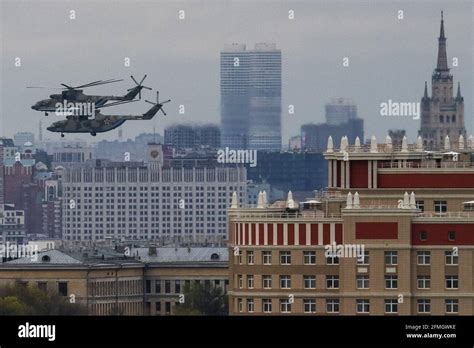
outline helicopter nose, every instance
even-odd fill
[[[38,110],[38,104],[36,104],[30,107],[34,110]]]

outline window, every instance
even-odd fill
[[[238,280],[238,285],[239,289],[242,289],[243,287],[243,276],[241,275],[239,275],[237,276]]]
[[[445,277],[446,281],[446,289],[458,289],[458,276],[447,276]]]
[[[397,265],[398,263],[398,252],[396,251],[385,251],[384,254],[385,264],[388,265]]]
[[[171,302],[165,302],[165,314],[167,315],[171,314]]]
[[[43,291],[47,291],[47,282],[39,282],[37,283],[38,289],[39,289]]]
[[[339,287],[339,276],[335,275],[327,275],[326,278],[326,285],[327,289],[338,289]]]
[[[397,299],[385,299],[385,313],[397,313],[398,311],[398,303]]]
[[[396,289],[398,286],[398,276],[394,275],[386,275],[385,278],[385,288],[388,289]]]
[[[431,301],[428,299],[418,299],[417,302],[418,313],[430,313],[431,311]]]
[[[439,122],[442,123],[444,122],[444,119],[443,115],[440,115],[439,118]]]
[[[445,257],[446,265],[458,265],[458,256],[456,251],[456,253],[453,251],[445,251]]]
[[[161,280],[156,280],[155,283],[155,293],[160,294],[161,292]]]
[[[357,313],[369,313],[370,311],[370,303],[369,299],[357,299],[356,302],[356,309]]]
[[[315,265],[316,263],[316,252],[314,251],[305,251],[303,252],[304,264],[307,265]]]
[[[369,265],[369,251],[364,251],[363,255],[360,255],[357,259],[357,265]]]
[[[247,275],[247,285],[248,289],[253,289],[254,287],[254,276],[252,275]]]
[[[315,289],[316,287],[316,276],[312,275],[305,275],[307,276],[303,276],[304,284],[304,288],[307,289]]]
[[[247,312],[249,313],[253,313],[254,311],[254,299],[247,299]]]
[[[291,304],[289,299],[280,299],[280,312],[283,313],[291,313]]]
[[[280,251],[280,264],[283,265],[291,265],[291,252],[289,251]]]
[[[430,265],[431,256],[431,252],[429,251],[418,251],[417,254],[417,264],[420,265]]]
[[[435,213],[446,213],[447,211],[447,201],[434,201],[434,209]]]
[[[426,241],[428,236],[427,232],[425,231],[420,231],[419,233],[419,237],[420,241]]]
[[[315,313],[316,311],[316,303],[315,299],[304,299],[303,301],[304,313]]]
[[[181,293],[181,284],[180,280],[175,280],[175,293]]]
[[[417,277],[417,285],[418,289],[429,289],[430,287],[430,276],[423,275]]]
[[[156,302],[155,305],[155,311],[158,313],[162,312],[161,311],[161,302]]]
[[[291,276],[287,275],[284,275],[280,276],[280,288],[283,289],[290,289],[291,287]]]
[[[238,306],[238,310],[239,312],[243,312],[243,300],[242,298],[238,298],[237,301]]]
[[[454,231],[449,231],[448,234],[448,240],[451,241],[455,241],[456,239],[456,232]]]
[[[165,280],[165,293],[167,294],[171,293],[171,281],[169,280]]]
[[[262,251],[262,257],[264,266],[265,265],[271,265],[271,255],[272,257],[271,251]]]
[[[252,251],[247,251],[247,264],[249,265],[253,265],[254,263],[254,252]]]
[[[329,313],[339,313],[339,299],[326,299],[326,312]]]
[[[357,284],[357,288],[360,289],[368,289],[369,287],[369,276],[365,275],[358,275],[356,279]]]
[[[459,302],[458,299],[446,299],[445,301],[446,313],[458,313],[459,306]]]
[[[58,293],[62,296],[68,296],[68,283],[66,282],[58,282]]]
[[[272,276],[270,275],[263,275],[262,278],[262,287],[265,289],[271,289],[272,287]]]
[[[334,256],[330,255],[326,257],[326,264],[329,265],[338,265],[339,263],[339,258],[336,256]]]
[[[421,212],[425,212],[424,211],[425,204],[423,200],[416,200],[416,206],[418,210],[419,208]]]
[[[151,280],[146,280],[145,285],[145,292],[147,293],[151,293]]]
[[[263,299],[262,302],[262,311],[265,313],[271,313],[272,311],[272,300],[270,299]]]
[[[239,265],[242,265],[243,263],[243,254],[242,250],[239,250],[238,255],[238,261]]]

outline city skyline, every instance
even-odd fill
[[[459,1],[448,5],[436,2],[417,4],[404,3],[371,5],[364,2],[356,4],[315,2],[278,3],[270,9],[265,3],[239,4],[228,2],[200,9],[194,4],[183,5],[164,2],[156,13],[162,24],[157,25],[143,8],[155,9],[155,4],[144,3],[140,10],[128,11],[130,19],[120,27],[116,25],[128,9],[129,4],[121,3],[110,19],[102,15],[104,6],[100,4],[60,6],[51,10],[59,18],[53,26],[43,21],[37,22],[44,10],[34,4],[2,2],[3,31],[1,132],[8,137],[17,131],[18,119],[24,126],[22,130],[37,132],[39,119],[43,120],[43,128],[54,121],[29,108],[35,101],[49,95],[49,90],[28,91],[23,87],[34,84],[54,85],[112,77],[128,79],[129,75],[149,74],[148,84],[173,99],[168,116],[157,118],[145,125],[122,127],[126,139],[154,126],[160,134],[168,124],[187,121],[218,123],[220,119],[219,100],[219,53],[225,43],[244,42],[251,46],[257,42],[274,42],[282,52],[282,143],[286,144],[289,137],[299,134],[299,127],[305,123],[318,123],[324,120],[324,105],[334,97],[352,98],[358,108],[360,117],[366,121],[365,133],[382,139],[390,128],[405,128],[410,141],[414,141],[420,123],[407,118],[389,118],[380,116],[380,103],[390,100],[405,102],[419,102],[423,94],[424,81],[430,76],[435,66],[440,10],[444,10],[449,63],[453,57],[458,57],[459,67],[451,67],[456,82],[460,80],[465,101],[466,128],[468,134],[472,132],[472,53],[469,49],[472,42],[471,2]],[[131,82],[126,80],[109,88],[91,89],[91,92],[122,94]],[[136,103],[116,110],[130,113],[145,110],[143,103]],[[47,48],[62,39],[66,35],[72,35],[73,42],[55,46],[54,52]],[[140,35],[138,22],[146,24],[145,39],[137,43],[134,34]],[[12,22],[16,12],[20,10],[25,21],[20,27]],[[98,138],[78,137],[90,141],[116,138],[116,131]],[[75,7],[78,16],[73,23],[69,22],[69,7]],[[150,33],[154,33],[160,45],[148,45]],[[339,18],[345,26],[332,27],[330,18]],[[123,68],[123,57],[132,57],[132,67]],[[178,12],[182,6],[186,12],[186,19],[179,23]],[[22,67],[16,69],[12,63],[17,56],[22,57]],[[55,135],[43,130],[43,138],[56,139]],[[289,8],[295,11],[293,21],[287,19]],[[404,10],[404,20],[397,19],[398,10]],[[347,55],[350,67],[343,67],[342,60]],[[182,104],[185,108],[185,115],[179,115],[178,108]],[[288,114],[288,105],[294,105],[295,114]],[[220,31],[210,30],[215,24],[225,28]],[[75,55],[61,53],[75,49]],[[206,37],[206,45],[202,45],[202,37]],[[28,52],[35,51],[34,59]],[[34,33],[32,26],[38,26]],[[364,25],[359,25],[362,17]]]

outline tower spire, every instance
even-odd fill
[[[424,93],[424,97],[423,97],[425,100],[428,99],[427,83],[427,81],[425,81]]]
[[[447,63],[446,43],[446,39],[444,29],[444,22],[443,11],[441,11],[441,17],[440,36],[438,39],[438,49],[437,66],[436,70],[439,71],[449,71]]]
[[[457,94],[456,99],[460,100],[462,99],[460,87],[460,82],[458,82]]]

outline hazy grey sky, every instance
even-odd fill
[[[389,128],[405,128],[412,142],[420,123],[407,117],[389,118],[380,116],[380,103],[388,101],[418,102],[423,94],[424,80],[430,82],[436,60],[441,10],[444,10],[449,63],[453,57],[459,58],[459,66],[451,69],[456,85],[459,80],[465,100],[465,114],[468,133],[473,132],[474,14],[473,1],[209,1],[145,1],[89,0],[75,1],[1,0],[1,82],[0,135],[11,136],[18,131],[38,131],[38,120],[43,119],[44,137],[58,140],[59,134],[46,132],[45,127],[59,118],[31,110],[31,104],[57,91],[24,88],[29,85],[58,85],[62,82],[75,85],[100,79],[123,78],[124,82],[87,89],[90,94],[121,94],[134,85],[128,76],[133,74],[137,79],[148,73],[145,85],[159,89],[162,99],[173,99],[165,108],[169,116],[158,115],[151,121],[125,123],[122,127],[125,137],[132,137],[141,132],[156,129],[161,133],[167,124],[187,121],[220,123],[219,104],[219,53],[225,43],[240,42],[252,46],[257,42],[275,42],[282,51],[283,105],[282,124],[284,145],[289,136],[299,134],[300,124],[324,121],[324,104],[334,97],[350,97],[358,106],[359,116],[365,119],[366,138],[374,133],[383,138]],[[102,113],[140,114],[150,106],[142,101],[125,106],[104,109]],[[94,141],[117,138],[117,130],[93,138],[88,135],[81,137]],[[342,67],[342,57],[350,57],[350,67]],[[287,115],[288,104],[295,105],[295,115]],[[145,98],[154,100],[154,92],[144,91]],[[178,20],[178,10],[185,10],[185,20]],[[288,20],[288,10],[295,10],[295,19]],[[404,20],[397,19],[397,10],[404,10]],[[131,58],[131,67],[124,67],[124,57]],[[185,115],[179,115],[178,108],[181,104],[185,106]],[[21,67],[15,67],[15,57],[21,57]],[[75,10],[76,20],[69,19],[70,10]]]

